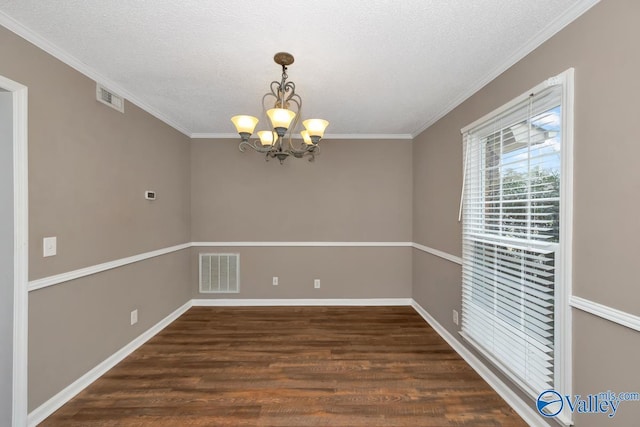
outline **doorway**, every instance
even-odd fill
[[[27,87],[0,76],[0,341],[0,425],[23,427],[27,422],[27,384],[28,290],[28,182],[27,135]]]

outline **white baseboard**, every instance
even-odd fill
[[[365,241],[353,242],[341,241],[343,242],[320,241],[297,241],[293,242],[281,241],[268,241],[254,242],[248,241],[226,242],[215,242],[210,241],[206,242],[190,242],[191,247],[412,247],[412,242],[371,242]]]
[[[448,331],[441,325],[423,308],[414,300],[412,300],[412,306],[439,335],[487,382],[507,403],[517,413],[518,413],[529,426],[538,427],[548,427],[548,425],[534,409],[526,402],[519,397],[496,375],[479,359],[465,347]]]
[[[370,299],[194,299],[189,301],[71,384],[29,414],[27,423],[29,427],[34,427],[40,423],[113,367],[175,320],[193,306],[217,306],[221,307],[242,306],[412,306],[439,335],[531,426],[538,427],[548,427],[547,423],[543,421],[534,409],[512,392],[510,388],[502,381],[443,327],[412,298],[372,298]]]
[[[28,415],[27,424],[29,427],[36,426],[83,390],[117,364],[133,352],[188,310],[191,306],[191,300],[184,304],[159,322],[102,362],[44,403],[37,408]]]
[[[412,298],[372,298],[368,299],[196,299],[192,300],[192,306],[214,306],[218,307],[245,306],[409,306],[412,302]]]

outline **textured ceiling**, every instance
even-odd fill
[[[241,113],[260,116],[260,101],[270,82],[280,78],[280,68],[271,59],[277,51],[290,51],[296,58],[288,73],[304,102],[303,117],[323,117],[331,123],[326,133],[336,136],[379,136],[415,135],[596,2],[592,0],[321,0],[285,0],[279,1],[233,0],[213,1],[195,0],[0,0],[0,23],[53,52],[67,62],[136,103],[190,136],[234,134],[230,116]]]

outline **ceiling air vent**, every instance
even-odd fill
[[[124,114],[124,98],[114,93],[97,82],[96,91],[97,101],[107,105]]]

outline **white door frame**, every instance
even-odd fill
[[[13,344],[12,427],[23,427],[27,425],[28,403],[27,361],[28,357],[28,137],[28,106],[28,91],[27,87],[1,76],[0,77],[0,87],[12,93],[13,105],[13,161],[14,225],[14,267]]]

